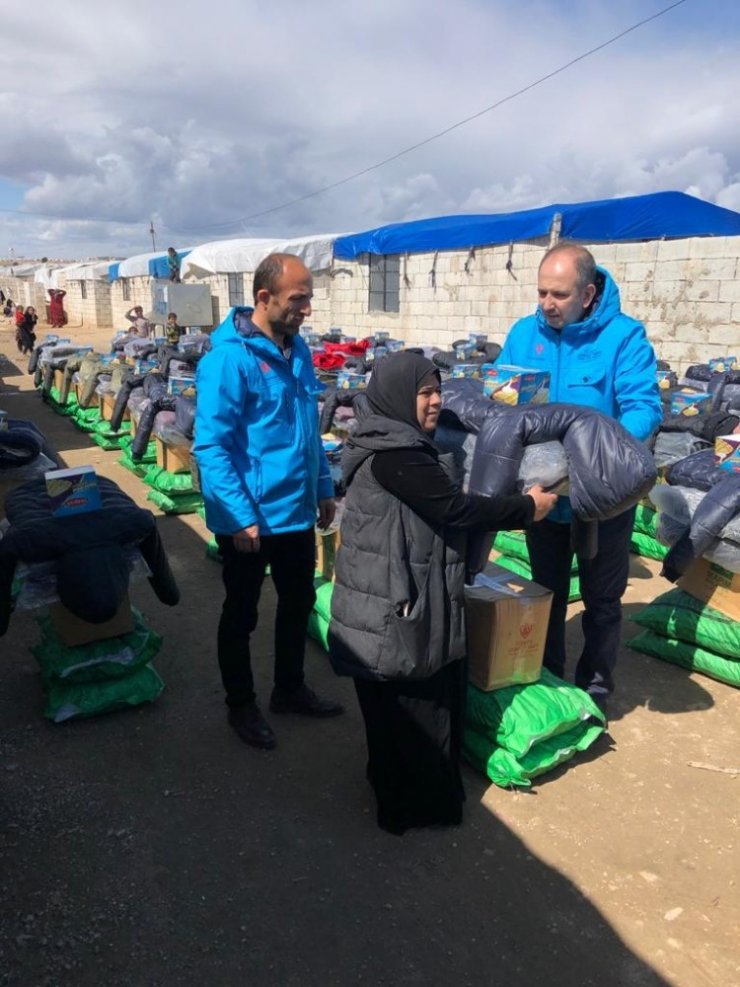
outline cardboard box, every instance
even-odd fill
[[[671,415],[695,416],[702,414],[709,410],[714,395],[704,392],[699,392],[688,389],[682,389],[675,392],[672,397],[671,406]]]
[[[341,540],[339,528],[331,528],[327,530],[317,528],[315,530],[316,554],[316,569],[325,579],[333,581],[336,556]]]
[[[695,561],[684,575],[678,582],[678,586],[686,592],[727,616],[735,620],[740,620],[740,575],[727,570],[702,558]]]
[[[730,355],[723,358],[713,358],[708,361],[708,365],[711,372],[716,373],[722,373],[727,371],[740,369],[737,356]]]
[[[168,378],[167,383],[167,394],[173,396],[179,396],[196,397],[195,377],[192,375],[173,375]]]
[[[114,408],[115,410],[116,398],[112,392],[105,392],[99,395],[99,409],[102,420],[109,421],[112,419]],[[126,415],[124,415],[124,420],[126,420]],[[128,414],[128,410],[127,408],[126,414]]]
[[[714,456],[715,464],[721,468],[730,472],[740,473],[740,433],[721,436],[716,436],[714,446]]]
[[[547,403],[549,399],[550,373],[511,365],[482,364],[481,371],[485,394],[492,399],[510,405],[517,405],[526,403],[537,404]]]
[[[511,685],[535,682],[540,676],[552,599],[552,592],[493,563],[489,564],[476,579],[476,585],[465,588],[465,599],[469,677],[475,686],[485,691],[489,691]]]
[[[156,452],[156,465],[172,473],[191,472],[191,445],[168,445],[158,436],[154,436]]]
[[[56,390],[58,394],[61,394],[63,388],[64,378],[64,370],[59,369],[55,369],[53,375],[53,386]]]
[[[132,631],[134,626],[129,597],[127,593],[118,610],[112,619],[100,624],[89,623],[76,616],[60,603],[52,604],[49,608],[50,617],[55,630],[64,644],[68,647],[75,647],[114,637],[118,637]]]
[[[44,476],[53,516],[62,517],[99,510],[102,506],[98,482],[94,467],[90,466],[78,467],[46,471]]]

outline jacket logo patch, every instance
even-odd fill
[[[536,345],[535,349],[535,353],[539,355],[543,352],[544,348],[543,342],[542,344],[541,342]]]
[[[264,361],[260,361],[259,368],[263,374],[268,374],[273,373],[273,370],[268,363]]]
[[[527,639],[533,631],[534,627],[534,623],[529,623],[525,624],[520,624],[520,634],[522,638]]]

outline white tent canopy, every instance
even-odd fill
[[[288,239],[235,239],[209,242],[194,248],[181,263],[181,277],[202,278],[212,274],[229,273],[251,273],[266,256],[275,252],[296,254],[310,270],[316,272],[329,269],[332,261],[334,241],[343,233],[322,235]]]
[[[118,278],[127,278],[144,276],[148,276],[149,272],[149,261],[162,256],[164,252],[160,251],[132,256],[120,262],[118,273]]]

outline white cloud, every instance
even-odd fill
[[[294,0],[214,0],[208,5],[182,0],[174,7],[135,0],[119,6],[72,0],[40,25],[31,4],[10,0],[3,31],[16,41],[4,51],[5,94],[0,96],[0,178],[26,189],[23,207],[44,217],[1,214],[6,239],[20,253],[72,256],[146,251],[151,218],[164,242],[187,243],[226,235],[302,233],[354,229],[451,212],[508,211],[545,204],[677,188],[738,209],[740,161],[739,65],[736,54],[739,17],[720,0],[701,5],[723,7],[723,17],[712,18],[706,8],[695,24],[690,3],[500,108],[356,181],[263,217],[255,214],[347,177],[502,98],[650,13],[636,0],[613,6],[605,0],[575,0],[571,4],[494,0],[377,2],[360,7],[335,0],[307,4]]]

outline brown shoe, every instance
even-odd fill
[[[337,702],[319,697],[309,686],[304,685],[292,692],[286,692],[276,687],[272,693],[269,707],[271,712],[280,714],[285,713],[293,713],[318,718],[326,718],[341,715],[344,711],[344,707]]]
[[[256,704],[252,702],[238,707],[230,707],[228,714],[228,722],[243,742],[259,749],[270,750],[276,747],[276,738],[270,726],[264,718]]]

